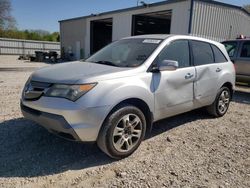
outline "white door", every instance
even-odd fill
[[[196,76],[195,67],[191,65],[190,60],[189,45],[187,40],[177,40],[172,42],[166,47],[162,51],[159,55],[156,60],[159,63],[165,60],[171,60],[178,61],[179,65],[178,70],[170,71],[162,71],[153,75],[154,84],[155,88],[155,105],[156,119],[160,119],[177,114],[188,111],[193,108],[193,99],[194,95],[193,90],[193,84]]]

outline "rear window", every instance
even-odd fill
[[[236,51],[237,43],[238,42],[223,42],[222,45],[223,43],[228,53],[229,57],[233,57]]]
[[[224,55],[221,51],[221,50],[216,47],[215,45],[211,45],[214,55],[214,57],[215,63],[226,62],[227,62],[227,60]]]
[[[209,43],[197,41],[193,41],[191,42],[192,46],[194,62],[194,65],[202,65],[214,63],[214,57],[212,49]]]

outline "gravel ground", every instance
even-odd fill
[[[31,69],[24,71],[0,71],[0,183],[0,187],[116,187],[213,187],[224,188],[228,187],[237,188],[250,187],[250,88],[238,87],[228,112],[223,118],[213,119],[202,110],[197,110],[174,117],[166,119],[155,124],[150,138],[147,138],[133,155],[125,159],[117,161],[109,158],[99,150],[95,144],[91,145],[66,141],[53,135],[34,123],[23,118],[19,109],[19,101],[21,90],[27,78],[31,73]],[[46,64],[36,64],[28,67],[38,68]],[[3,67],[1,63],[2,57],[0,55],[0,67]],[[20,66],[27,67],[22,61]]]

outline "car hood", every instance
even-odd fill
[[[105,79],[109,79],[114,78],[121,76],[120,72],[125,72],[129,70],[131,70],[131,68],[117,67],[112,66],[93,63],[84,62],[80,61],[76,61],[74,62],[64,63],[50,66],[38,70],[33,73],[31,79],[34,81],[52,83],[74,84],[89,81],[93,81],[93,82]]]

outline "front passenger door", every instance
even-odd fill
[[[235,63],[236,74],[241,77],[249,77],[250,75],[250,41],[245,41],[242,45],[241,50],[238,57],[236,58]],[[240,79],[239,81],[241,81]],[[242,81],[244,81],[243,79]]]
[[[187,111],[193,108],[193,83],[196,77],[195,72],[195,67],[191,66],[190,57],[190,53],[189,44],[188,40],[177,40],[172,42],[162,50],[158,56],[155,61],[159,64],[164,60],[171,60],[178,61],[179,65],[178,70],[170,71],[162,71],[158,73],[153,73],[153,78],[155,93],[155,113],[156,111],[155,119],[161,119],[167,117]]]

